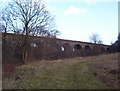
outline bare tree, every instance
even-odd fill
[[[10,17],[9,16],[7,13],[6,15],[4,11],[6,11],[6,8],[4,8],[3,12],[2,9],[0,13],[1,13],[0,20],[0,31],[4,33],[3,39],[5,39],[6,35],[6,34],[9,30],[9,25],[8,24],[10,23],[7,21],[11,19],[7,19]]]
[[[1,10],[0,14],[1,12],[0,19],[0,32],[1,32],[5,33],[2,35],[2,45],[3,51],[2,49],[3,54],[6,54],[9,49],[9,48],[6,42],[6,35],[9,30],[8,29],[8,17],[7,16],[9,15],[4,14],[6,13]],[[9,56],[5,57],[3,55],[4,60],[6,58],[10,58],[10,56],[8,57]],[[5,8],[4,10],[6,10]]]
[[[7,18],[7,22],[9,22],[9,24],[12,28],[11,30],[14,32],[18,32],[18,30],[21,34],[28,35],[35,33],[35,34],[39,33],[39,32],[42,28],[42,30],[46,30],[47,31],[52,29],[54,25],[53,23],[53,19],[54,19],[46,8],[46,6],[41,2],[43,1],[39,0],[39,2],[35,2],[34,0],[13,0],[13,2],[9,3],[7,8],[9,8],[4,11],[4,12],[7,16],[8,20]],[[37,29],[35,28],[38,28],[38,26],[40,30]]]
[[[54,25],[53,21],[54,19],[46,8],[46,7],[41,0],[38,1],[40,2],[36,2],[33,0],[13,0],[13,1],[9,3],[7,8],[5,11],[4,9],[4,13],[6,17],[5,20],[6,18],[5,24],[6,22],[8,26],[9,25],[11,31],[13,31],[15,33],[19,34],[24,35],[23,44],[21,45],[22,49],[22,54],[23,62],[25,63],[27,62],[29,46],[29,36],[32,35],[38,35],[42,36],[46,34],[49,35],[51,32],[50,31],[54,30]]]
[[[55,29],[56,30],[51,30],[49,36],[53,38],[55,38],[61,34],[61,32]]]
[[[6,28],[4,24],[2,23],[0,23],[0,32],[6,32]]]
[[[90,41],[91,42],[97,44],[102,44],[103,43],[99,35],[95,33],[93,34],[89,37]]]

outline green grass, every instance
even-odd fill
[[[28,89],[105,89],[112,88],[114,87],[109,87],[105,84],[97,80],[95,76],[92,74],[92,70],[90,70],[90,67],[88,63],[93,60],[94,61],[95,61],[95,57],[91,57],[89,58],[78,58],[68,59],[53,61],[43,61],[29,64],[18,67],[15,74],[12,76],[8,78],[4,78],[3,83],[3,88],[6,89],[23,89],[21,88]],[[18,77],[20,78],[17,80],[15,80],[17,76]]]

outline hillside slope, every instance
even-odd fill
[[[31,63],[17,67],[16,71],[12,76],[8,77],[3,77],[3,89],[23,89],[21,88],[28,89],[107,89],[118,88],[118,74],[120,74],[120,73],[118,70],[118,53],[114,54],[110,54],[84,58],[80,57],[67,59],[62,60],[50,61],[46,61],[44,60],[32,63]]]

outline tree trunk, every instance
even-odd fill
[[[26,64],[27,64],[28,58],[28,52],[29,44],[28,43],[29,39],[27,38],[29,38],[28,29],[28,23],[26,21],[25,28],[26,34],[24,40],[24,44],[22,54],[23,63]]]

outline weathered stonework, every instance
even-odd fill
[[[30,36],[28,42],[29,40],[29,48],[30,46],[29,50],[30,56],[31,58],[44,59],[54,59],[67,58],[79,56],[83,56],[81,57],[88,56],[98,55],[100,54],[107,53],[107,51],[109,47],[109,45],[97,44],[86,42],[77,41],[61,39],[51,38],[40,37]],[[21,49],[20,49],[23,44],[24,40],[24,36],[12,34],[5,34],[6,38],[5,38],[7,43],[11,45],[14,45],[12,46],[8,46],[12,49],[14,46],[16,49],[17,56],[19,54],[20,54]],[[7,52],[8,50],[8,56],[10,51],[8,48]],[[15,54],[14,52],[13,56],[13,58]],[[3,35],[4,37],[4,34]],[[19,47],[16,47],[17,46]]]

